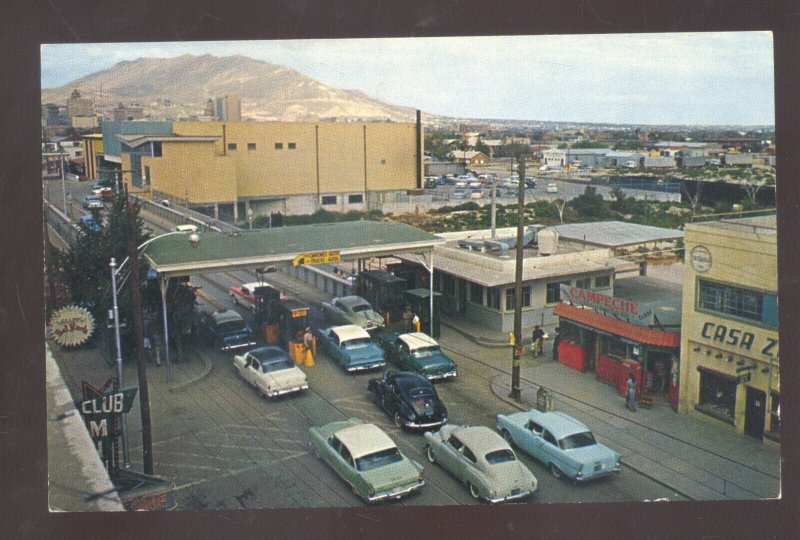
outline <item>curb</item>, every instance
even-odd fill
[[[189,380],[178,383],[168,384],[168,390],[173,391],[177,391],[182,390],[206,378],[213,369],[213,365],[206,356],[198,354],[196,350],[192,347],[191,351],[194,356],[201,359],[204,365],[203,369],[199,375]]]
[[[453,330],[474,342],[480,345],[495,348],[509,348],[512,346],[508,343],[499,341],[481,336],[474,336],[451,323],[442,319],[441,324]]]

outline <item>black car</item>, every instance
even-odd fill
[[[524,182],[525,187],[528,188],[535,188],[536,184],[534,178],[530,177],[525,177]]]
[[[368,388],[373,400],[388,414],[393,417],[395,425],[399,428],[437,429],[447,422],[447,408],[439,397],[432,383],[421,375],[411,372],[386,371],[381,378],[374,378],[369,381]]]
[[[198,328],[200,336],[219,349],[224,351],[255,346],[255,341],[252,329],[248,326],[239,313],[233,310],[226,311],[204,312],[199,315]]]

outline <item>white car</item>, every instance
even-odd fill
[[[549,193],[558,193],[558,188],[557,184],[553,183],[548,183],[546,188],[546,192]]]
[[[177,225],[174,229],[174,231],[181,232],[190,232],[192,233],[197,232],[198,228],[197,225],[191,224],[180,224],[182,225]]]
[[[270,398],[289,393],[297,392],[308,389],[308,384],[306,376],[291,360],[285,351],[278,347],[268,346],[249,351],[244,354],[234,356],[233,362],[236,370],[247,382],[254,386],[261,396]]]
[[[234,304],[243,306],[253,311],[255,305],[254,290],[258,287],[263,287],[276,288],[267,282],[253,282],[229,287],[228,291]],[[288,299],[288,297],[281,292],[280,297],[281,301]]]

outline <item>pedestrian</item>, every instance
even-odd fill
[[[655,391],[659,393],[659,394],[663,394],[665,390],[666,376],[666,371],[664,363],[661,359],[655,362],[655,378],[654,376]]]
[[[542,350],[543,340],[545,335],[543,330],[541,329],[539,325],[535,325],[532,335],[532,351],[534,358],[542,354]]]
[[[553,361],[558,361],[558,348],[560,340],[560,331],[559,327],[555,327],[554,334],[552,350],[552,357]]]
[[[415,332],[419,333],[421,328],[420,325],[420,320],[417,314],[415,312],[411,320],[411,323],[413,327]]]
[[[303,336],[303,342],[306,352],[306,356],[310,351],[313,359],[314,358],[313,347],[313,335],[310,327],[307,327]]]
[[[626,384],[626,404],[629,409],[635,413],[637,409],[636,404],[636,381],[633,373],[630,371],[628,380]]]

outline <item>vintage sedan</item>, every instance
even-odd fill
[[[386,352],[386,359],[402,370],[415,372],[432,381],[457,377],[457,368],[455,363],[442,352],[438,342],[424,333],[412,333],[398,334],[385,334],[378,337],[379,343]]]
[[[334,422],[321,427],[311,427],[309,431],[312,446],[317,457],[327,462],[342,479],[349,484],[355,494],[370,503],[392,499],[398,499],[419,489],[426,484],[422,476],[423,466],[403,455],[389,436],[375,425],[366,423],[358,418],[351,418],[345,421]]]
[[[198,335],[221,350],[226,351],[241,348],[251,347],[256,345],[252,329],[246,323],[240,314],[233,310],[224,310],[226,311],[202,312],[198,319]]]
[[[104,205],[102,201],[98,195],[88,195],[83,198],[82,205],[84,209],[103,209]]]
[[[549,467],[553,475],[558,478],[565,476],[575,481],[582,482],[610,474],[620,472],[620,454],[596,441],[589,428],[577,420],[561,412],[556,411],[544,412],[533,409],[529,411],[497,416],[497,428],[505,439]]]
[[[538,481],[531,471],[517,459],[515,454],[503,438],[486,426],[461,426],[445,425],[437,432],[426,432],[424,436],[426,440],[425,453],[430,463],[437,463],[465,484],[473,498],[493,503],[516,500],[532,495],[538,489]]]
[[[261,396],[271,398],[281,395],[300,391],[308,389],[307,377],[291,360],[286,352],[276,346],[268,346],[251,350],[241,355],[234,356],[233,363],[236,370],[246,381],[253,385]]]
[[[371,340],[370,336],[365,329],[356,325],[344,325],[320,329],[316,331],[318,345],[323,349],[348,372],[373,369],[385,366],[386,363],[383,350]]]
[[[329,302],[322,302],[321,309],[331,322],[335,324],[352,324],[360,326],[368,331],[371,331],[383,327],[385,323],[383,316],[373,310],[372,306],[366,300],[359,296],[346,296],[342,297],[334,298]]]
[[[253,311],[255,310],[255,305],[254,290],[258,287],[265,287],[276,288],[267,282],[253,282],[229,287],[228,292],[232,300],[233,304],[242,306]],[[280,300],[282,301],[288,299],[288,297],[282,293],[280,293]]]
[[[392,417],[397,428],[428,429],[438,428],[447,423],[447,409],[430,381],[418,374],[410,372],[386,371],[382,377],[371,379],[368,384],[368,390],[373,400],[377,404]]]

